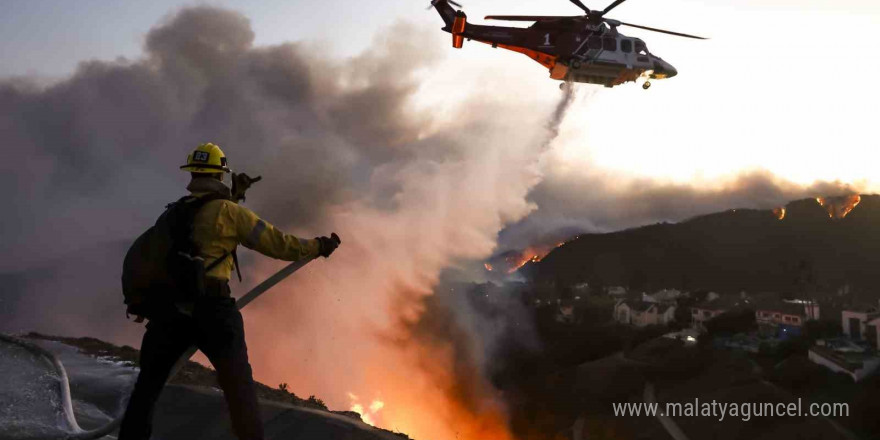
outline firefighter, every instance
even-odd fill
[[[192,219],[192,241],[198,246],[206,268],[203,294],[190,302],[168,301],[166,307],[151,314],[142,343],[140,355],[140,372],[121,424],[119,440],[149,439],[155,403],[174,365],[189,347],[195,345],[205,354],[214,367],[230,413],[233,431],[241,440],[262,440],[263,432],[251,367],[249,363],[241,314],[237,309],[228,284],[233,268],[238,269],[234,251],[239,244],[273,258],[290,261],[314,258],[318,256],[329,257],[339,244],[336,240],[326,237],[305,240],[283,233],[248,209],[232,201],[230,190],[223,182],[224,175],[230,172],[224,153],[217,145],[207,143],[198,146],[188,157],[181,169],[191,173],[192,178],[187,188],[192,195],[198,197],[212,195],[217,199],[205,202]]]

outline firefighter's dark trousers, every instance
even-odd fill
[[[171,370],[179,358],[190,346],[195,345],[205,354],[215,368],[219,385],[223,391],[230,412],[233,431],[240,440],[263,440],[263,432],[255,390],[245,342],[242,317],[231,298],[210,298],[196,302],[191,318],[176,311],[161,314],[150,321],[143,339],[140,356],[140,372],[120,428],[119,440],[145,440],[150,438],[154,407]]]

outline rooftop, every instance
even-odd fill
[[[693,308],[707,310],[720,311],[724,311],[747,306],[753,306],[749,298],[742,298],[737,295],[724,295],[714,300],[708,301],[703,301],[693,306]]]
[[[651,306],[654,306],[658,304],[634,299],[624,299],[617,304],[625,304],[632,310],[643,312],[647,311]]]
[[[788,315],[805,316],[806,310],[804,305],[777,300],[769,299],[754,301],[754,307],[756,311],[760,311],[777,312]]]
[[[861,352],[842,352],[834,350],[828,347],[816,345],[809,349],[815,353],[852,373],[863,367],[865,361],[877,359],[875,355]]]

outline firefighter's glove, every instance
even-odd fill
[[[319,255],[326,258],[330,256],[341,243],[341,239],[339,237],[336,233],[332,233],[330,237],[323,236],[317,238],[320,244],[320,248]]]
[[[261,175],[253,178],[244,173],[237,174],[232,172],[232,188],[231,192],[233,200],[237,202],[241,202],[245,201],[245,192],[255,183],[261,180]]]

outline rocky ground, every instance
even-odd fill
[[[129,392],[137,373],[138,350],[128,346],[121,347],[93,338],[69,338],[30,333],[23,338],[59,356],[69,378],[74,411],[78,422],[83,429],[93,429],[106,423],[122,412]],[[164,390],[156,408],[153,439],[234,439],[230,426],[226,405],[216,383],[213,370],[190,360]],[[284,387],[280,390],[257,382],[257,390],[267,439],[285,439],[314,440],[331,438],[357,440],[409,440],[407,435],[373,427],[363,422],[359,414],[349,411],[330,411],[320,399],[313,396],[303,399]],[[0,438],[26,438],[26,433],[16,431],[15,426],[0,429]],[[23,357],[13,348],[0,344],[0,358]],[[22,389],[18,394],[26,398],[32,392],[25,383],[11,384],[10,391],[15,394],[15,388]],[[40,429],[65,430],[62,424],[48,420]],[[7,412],[30,411],[32,407],[10,404]],[[17,361],[19,369],[28,368],[28,359],[10,359]],[[48,368],[42,363],[33,360],[33,369]],[[30,418],[28,414],[18,414],[14,419],[26,420]],[[48,406],[55,404],[55,399],[49,399]]]

